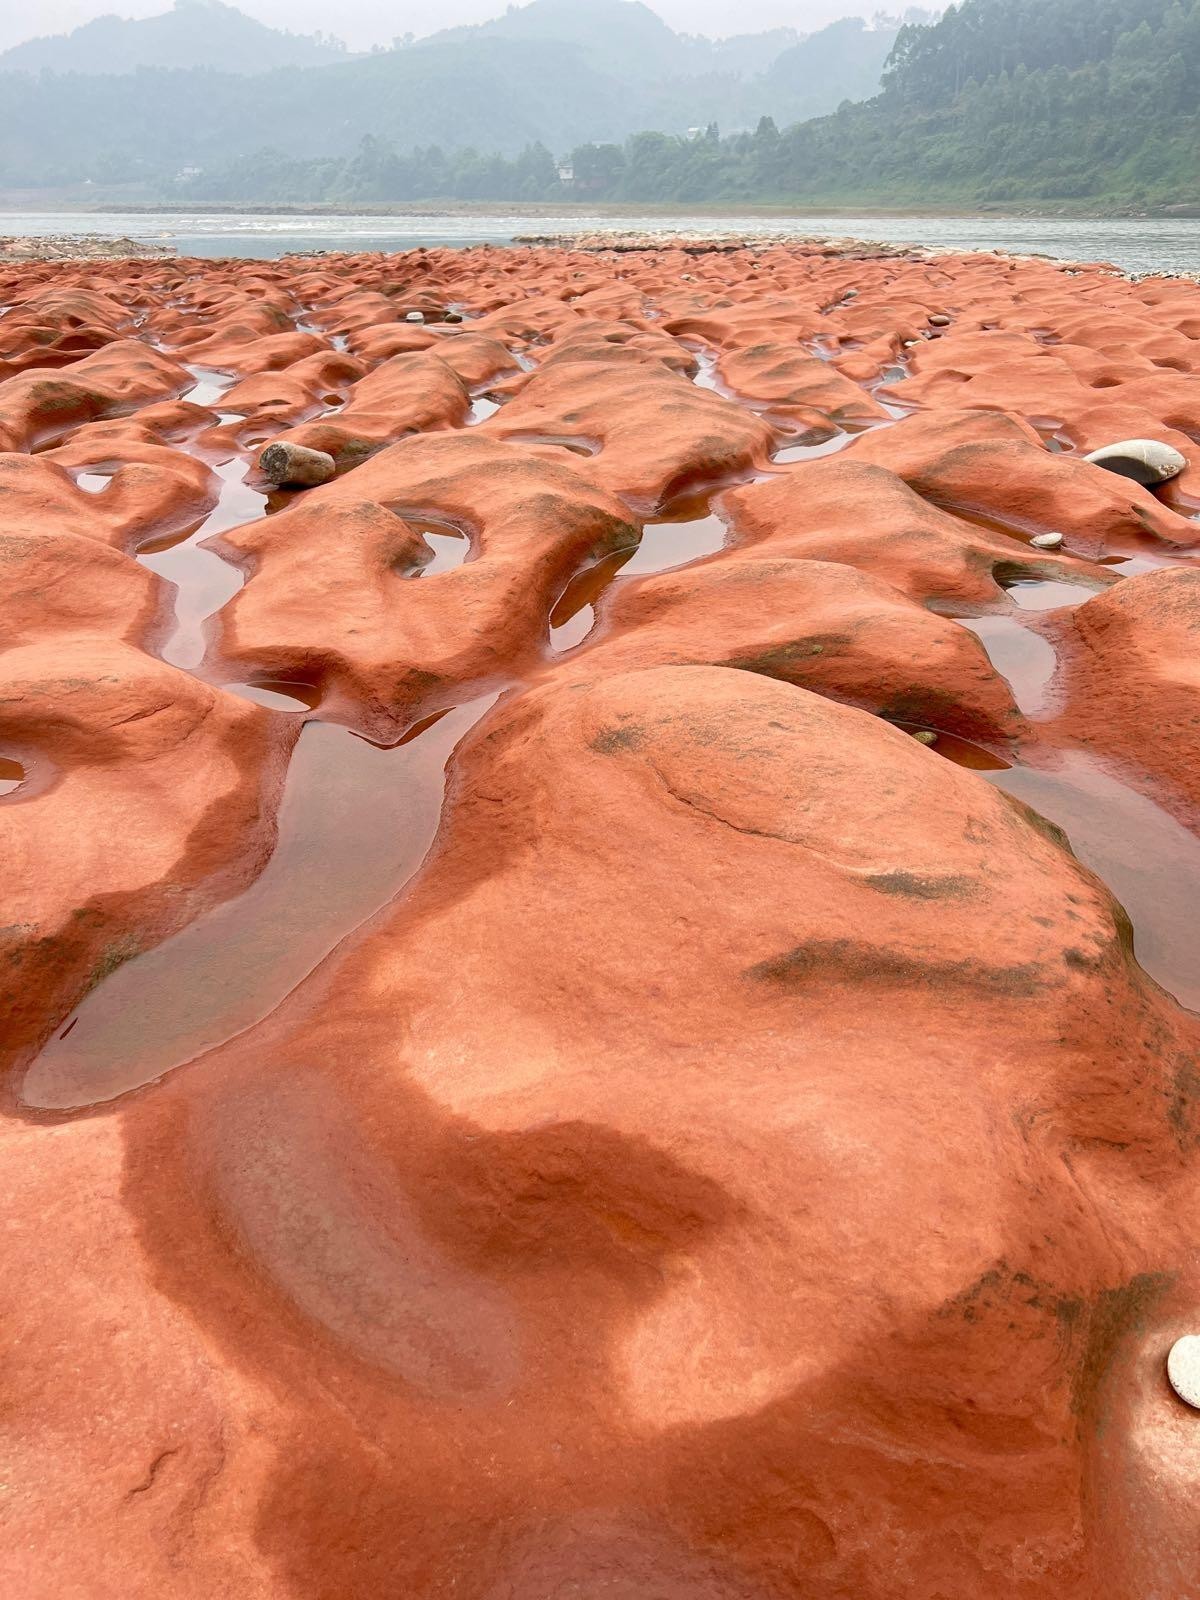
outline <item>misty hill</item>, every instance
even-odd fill
[[[860,17],[844,18],[799,41],[778,55],[765,72],[757,89],[766,113],[776,118],[805,118],[819,115],[830,108],[830,92],[836,92],[837,104],[847,100],[854,102],[869,99],[879,92],[882,74],[898,35],[894,27],[883,25],[869,28]]]
[[[103,23],[124,31],[126,61],[133,60],[152,27],[199,30],[207,40],[192,56],[208,66],[171,67],[139,61],[135,83],[127,72],[78,70],[60,56],[55,70],[0,72],[0,184],[145,181],[161,184],[183,169],[223,167],[269,145],[294,158],[345,158],[369,135],[405,150],[436,145],[513,155],[533,142],[562,153],[581,143],[618,141],[645,127],[677,134],[715,122],[725,129],[752,128],[763,114],[782,122],[834,109],[843,99],[875,89],[899,19],[841,23],[801,40],[787,29],[715,42],[676,34],[639,0],[539,0],[478,27],[449,30],[401,47],[309,66],[282,65],[248,78],[242,74],[278,49],[333,48],[267,30],[217,0],[185,0],[172,11],[140,23]],[[0,67],[33,61],[31,44],[0,58]],[[101,25],[97,23],[45,45],[68,46]],[[215,70],[232,55],[238,70]]]
[[[713,40],[693,35],[679,35],[684,47],[681,71],[690,73],[711,72],[732,73],[739,76],[751,76],[764,72],[774,60],[804,37],[794,29],[781,27],[754,34],[741,34]],[[888,32],[894,32],[894,24],[888,24]]]
[[[1175,206],[1200,214],[1200,0],[966,0],[934,25],[909,25],[900,31],[878,96],[782,129],[765,115],[753,130],[720,137],[714,128],[683,136],[643,130],[621,143],[585,144],[571,151],[566,182],[547,148],[533,144],[512,159],[460,149],[401,152],[368,138],[348,156],[304,161],[277,149],[208,173],[198,182],[196,193],[210,199],[369,202],[451,195],[462,199],[711,202],[775,201],[812,205],[1083,201],[1103,207]]]
[[[870,205],[1084,202],[1105,205],[1200,207],[1200,0],[964,0],[935,22],[901,28],[878,95],[783,129],[763,124],[753,136],[700,141],[635,138],[592,191],[597,199],[747,199]]]
[[[534,0],[485,23],[443,30],[418,43],[423,46],[485,38],[503,38],[521,41],[553,41],[572,45],[583,53],[591,66],[620,79],[664,80],[717,73],[740,77],[763,73],[777,57],[800,41],[801,35],[789,27],[717,40],[676,33],[640,0],[626,0],[617,11],[611,0]]]
[[[528,5],[510,9],[497,18],[475,25],[443,30],[417,42],[415,49],[428,50],[455,43],[473,45],[502,39],[527,46],[550,42],[571,46],[592,69],[621,80],[666,79],[685,71],[686,48],[681,38],[640,0],[625,0],[616,6],[612,0],[534,0]]]
[[[1200,202],[1200,0],[965,0],[934,25],[901,29],[880,96],[786,132],[773,171],[758,180],[796,193],[837,192],[903,201],[926,198],[981,201],[1119,200],[1134,204]]]
[[[296,35],[268,27],[219,0],[174,0],[173,10],[141,20],[103,15],[67,34],[34,38],[0,53],[0,73],[9,71],[102,74],[126,74],[141,68],[216,68],[240,74],[256,74],[283,67],[302,68],[345,59],[345,46],[335,39]]]
[[[873,205],[1084,202],[1110,207],[1178,206],[1200,210],[1200,0],[964,0],[936,21],[907,25],[898,32],[879,94],[789,127],[762,124],[753,135],[691,141],[644,135],[627,142],[618,160],[599,164],[604,179],[589,186],[594,199],[746,200]],[[816,50],[832,29],[799,47]],[[781,71],[787,56],[779,58],[765,77]],[[576,165],[594,170],[585,154]]]

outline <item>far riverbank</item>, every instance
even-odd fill
[[[131,234],[142,244],[166,246],[184,256],[274,258],[287,253],[324,251],[400,251],[420,247],[508,244],[521,235],[587,235],[604,231],[620,221],[636,222],[636,232],[663,236],[743,235],[820,239],[835,237],[953,252],[999,250],[1018,255],[1044,254],[1055,259],[1110,262],[1128,273],[1195,272],[1200,265],[1200,218],[1138,218],[932,212],[798,212],[746,207],[735,210],[646,208],[483,207],[328,210],[315,208],[256,210],[0,210],[0,235],[27,237],[91,234],[114,238]]]

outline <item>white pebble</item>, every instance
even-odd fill
[[[1086,461],[1148,486],[1170,480],[1183,472],[1188,463],[1184,455],[1173,447],[1162,442],[1149,439],[1132,439],[1105,446],[1085,456]]]
[[[1186,1335],[1177,1340],[1170,1349],[1167,1360],[1167,1370],[1169,1381],[1176,1394],[1190,1406],[1200,1409],[1200,1335]]]
[[[1038,549],[1056,549],[1062,545],[1064,537],[1061,532],[1049,532],[1033,536],[1029,541],[1031,546]]]

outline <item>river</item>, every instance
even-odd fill
[[[274,257],[293,250],[402,250],[420,246],[507,243],[516,235],[574,233],[624,229],[697,235],[745,232],[761,235],[845,236],[954,250],[999,249],[1021,253],[1040,252],[1057,258],[1109,261],[1131,272],[1200,271],[1200,218],[981,217],[796,214],[792,216],[741,214],[666,215],[614,214],[431,211],[393,216],[321,214],[57,212],[0,211],[0,235],[46,235],[95,233],[169,243],[184,255]]]

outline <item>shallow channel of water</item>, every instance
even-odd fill
[[[32,1108],[61,1110],[103,1103],[153,1080],[242,1032],[269,1014],[346,935],[394,898],[419,867],[436,835],[442,805],[446,766],[456,744],[496,701],[493,693],[450,711],[398,746],[383,749],[337,725],[313,720],[304,726],[290,763],[278,820],[278,842],[262,873],[242,894],[207,913],[152,950],[123,964],[84,999],[30,1066],[21,1089],[21,1102]]]

